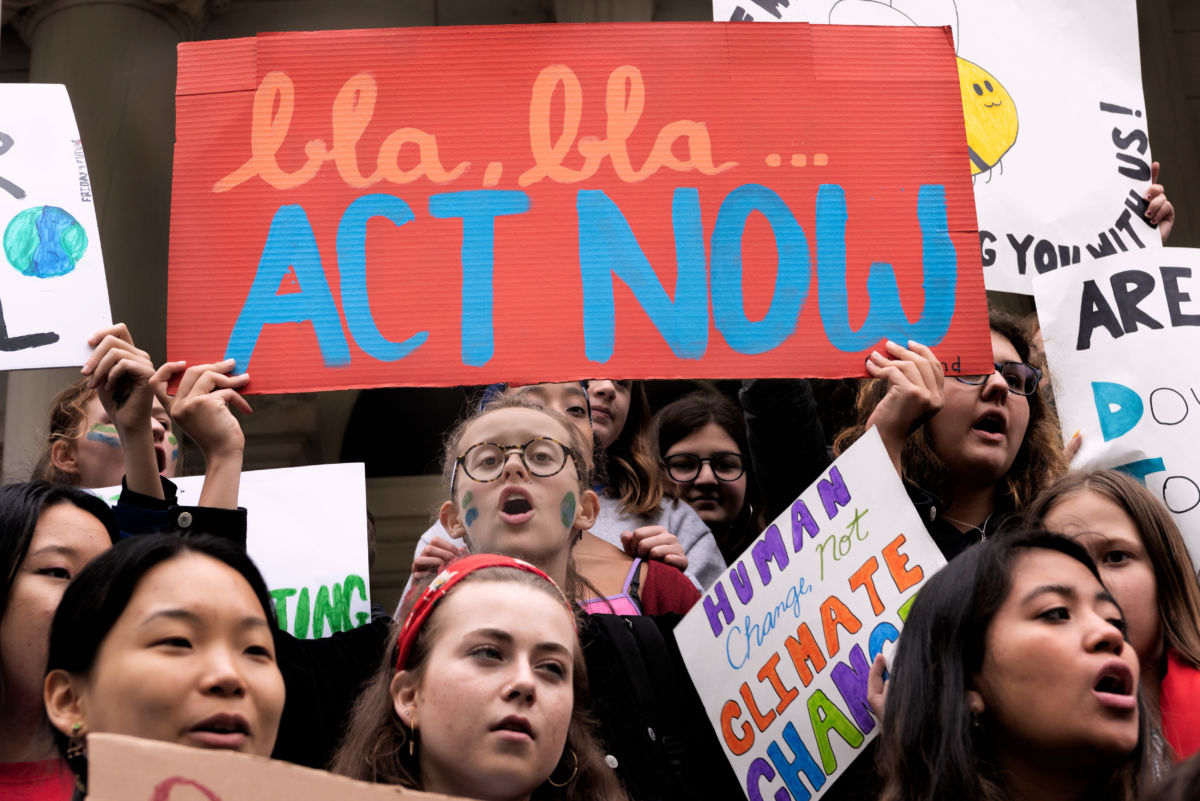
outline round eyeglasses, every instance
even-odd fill
[[[1021,362],[1006,361],[994,363],[995,369],[1004,379],[1010,392],[1018,395],[1029,396],[1035,392],[1043,375],[1040,369]],[[986,374],[959,376],[952,376],[956,380],[967,385],[980,385],[986,383],[993,373]]]
[[[574,449],[548,437],[537,437],[517,446],[505,446],[488,442],[481,442],[471,446],[455,460],[468,477],[479,483],[488,483],[500,478],[511,453],[518,453],[522,463],[530,474],[537,477],[547,477],[555,475],[563,469],[569,457],[576,461],[576,469],[579,470],[578,455]]]
[[[745,467],[743,455],[733,452],[717,452],[708,457],[702,458],[694,454],[686,453],[679,453],[668,456],[665,460],[668,474],[674,481],[684,483],[693,482],[699,475],[703,465],[707,463],[718,480],[725,482],[735,481],[745,473]]]

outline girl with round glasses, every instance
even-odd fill
[[[500,396],[456,427],[447,437],[443,469],[449,496],[439,510],[439,522],[453,537],[466,541],[472,554],[495,554],[522,559],[545,572],[574,604],[597,595],[575,571],[573,549],[581,534],[593,526],[600,507],[590,473],[582,431],[567,418],[516,396]],[[588,671],[595,685],[594,708],[613,765],[631,797],[642,799],[731,797],[738,792],[702,708],[684,676],[680,658],[668,634],[679,616],[653,614],[672,598],[671,579],[697,595],[687,578],[672,567],[650,562],[641,587],[642,616],[610,615],[607,607],[580,618],[579,629]],[[722,788],[716,797],[704,793],[713,787]]]
[[[700,391],[689,394],[663,407],[654,418],[650,432],[651,444],[659,455],[665,479],[673,483],[680,498],[690,505],[714,533],[726,561],[732,563],[761,531],[762,522],[755,513],[751,499],[756,495],[749,471],[745,431],[740,409],[720,394]]]
[[[910,493],[937,544],[948,559],[996,529],[1005,515],[1023,508],[1046,484],[1066,471],[1057,417],[1039,387],[1040,375],[1026,332],[1016,321],[997,311],[989,316],[995,372],[985,375],[944,377],[941,363],[929,348],[910,342],[908,348],[888,342],[886,355],[874,351],[867,361],[867,371],[875,380],[863,384],[857,402],[860,424],[840,434],[834,446],[840,451],[872,425],[877,427],[897,471],[910,486]]]

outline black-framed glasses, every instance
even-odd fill
[[[745,471],[744,457],[740,454],[733,452],[717,452],[708,457],[702,458],[694,454],[686,453],[677,453],[667,457],[665,461],[668,474],[674,481],[685,483],[694,481],[699,475],[703,465],[707,463],[718,480],[731,483],[741,477]]]
[[[1036,391],[1043,374],[1040,369],[1021,362],[1006,361],[994,363],[995,369],[1004,379],[1010,392],[1024,396],[1029,396]],[[970,385],[976,385],[985,384],[992,374],[979,374],[981,375],[951,376],[959,382]]]
[[[569,458],[575,461],[577,470],[582,474],[575,449],[548,437],[536,437],[518,446],[506,446],[488,442],[481,442],[473,445],[457,458],[457,463],[468,477],[479,483],[488,483],[500,478],[511,453],[518,453],[523,465],[532,476],[549,477],[561,472]]]

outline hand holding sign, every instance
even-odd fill
[[[233,407],[247,415],[253,410],[237,390],[249,383],[249,375],[245,373],[235,376],[226,375],[235,367],[232,359],[218,363],[195,365],[187,369],[173,398],[166,391],[166,386],[172,376],[185,366],[183,362],[168,362],[155,374],[153,383],[157,394],[171,416],[202,450],[206,465],[204,488],[200,497],[200,505],[237,508],[239,482],[243,461],[245,438],[240,424],[232,413]]]
[[[877,432],[869,429],[752,544],[679,624],[674,632],[691,678],[735,772],[742,778],[748,798],[814,798],[820,796],[878,731],[877,710],[884,692],[878,656],[895,639],[920,584],[945,563],[892,470]]]
[[[1167,199],[1164,186],[1158,182],[1160,163],[1156,161],[1151,164],[1151,185],[1144,196],[1147,206],[1144,216],[1153,224],[1157,226],[1159,231],[1161,242],[1165,245],[1172,229],[1175,219],[1175,212],[1173,204]]]
[[[892,360],[873,350],[867,362],[867,372],[872,378],[888,380],[888,389],[868,419],[867,426],[877,428],[898,475],[903,476],[901,454],[905,441],[912,432],[941,409],[944,403],[943,393],[944,375],[941,364],[929,348],[918,343],[910,342],[908,348],[889,341],[886,348]]]

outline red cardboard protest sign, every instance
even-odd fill
[[[863,375],[863,358],[885,339],[930,343],[951,371],[982,373],[992,366],[978,237],[954,52],[946,30],[697,23],[690,24],[521,26],[292,33],[180,45],[168,311],[168,356],[194,363],[234,357],[257,393],[394,385],[440,385],[567,380],[600,375],[634,378]]]

